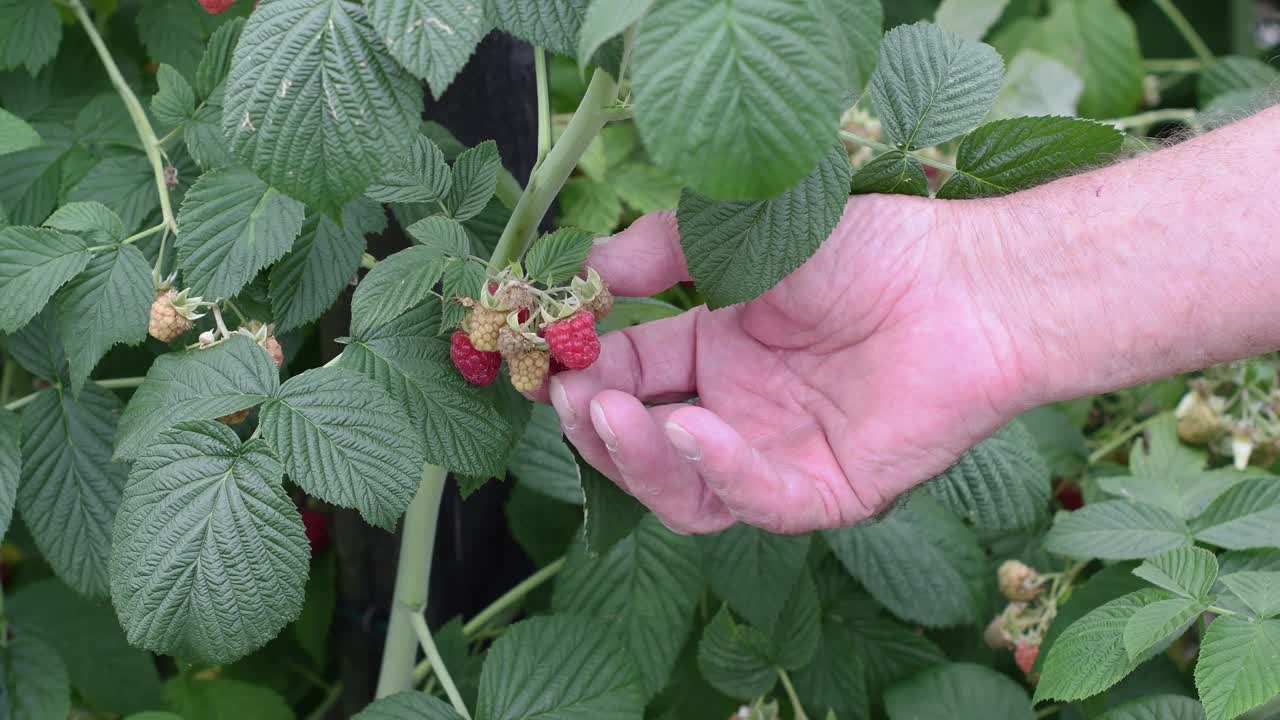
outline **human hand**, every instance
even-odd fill
[[[812,259],[759,299],[713,312],[701,307],[675,317],[605,334],[600,358],[589,370],[557,373],[546,390],[568,438],[586,460],[650,508],[673,530],[691,533],[715,532],[740,520],[779,533],[848,525],[873,515],[901,493],[946,469],[959,455],[1027,407],[1016,348],[980,289],[1000,280],[989,276],[996,264],[983,256],[980,224],[966,212],[981,205],[869,196],[850,199],[841,223]],[[673,213],[654,213],[596,247],[589,260],[618,295],[644,296],[689,279]]]

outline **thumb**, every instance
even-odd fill
[[[690,279],[680,241],[675,212],[660,211],[647,214],[638,219],[628,228],[610,237],[598,239],[586,263],[598,272],[616,295],[637,297],[651,295],[662,291],[679,282]]]

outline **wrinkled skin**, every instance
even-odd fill
[[[883,509],[896,496],[947,468],[959,455],[1031,404],[1018,397],[1020,360],[993,302],[978,289],[998,281],[998,254],[983,247],[974,217],[956,217],[957,204],[902,198],[851,198],[840,225],[813,258],[766,294],[749,303],[715,311],[698,308],[685,314],[604,335],[601,359],[586,371],[558,373],[540,399],[552,401],[567,436],[584,458],[649,507],[674,531],[690,533],[715,532],[741,520],[780,533],[850,525]],[[673,214],[656,212],[597,246],[589,259],[617,295],[648,296],[688,277]]]

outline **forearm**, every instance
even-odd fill
[[[1275,182],[1280,164],[1280,108],[1273,109],[1175,147],[1001,199],[981,202],[971,221],[979,239],[969,264],[990,305],[1010,365],[1016,367],[1032,404],[1101,392],[1280,348],[1280,209]]]

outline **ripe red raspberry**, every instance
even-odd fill
[[[551,358],[550,354],[547,350],[532,349],[509,358],[508,362],[512,386],[519,392],[533,392],[541,388],[548,375]]]
[[[1019,643],[1014,650],[1015,663],[1026,675],[1031,676],[1033,666],[1037,658],[1040,646],[1039,642],[1031,642],[1025,641]]]
[[[450,356],[452,361],[467,382],[477,385],[488,385],[495,380],[500,370],[502,357],[498,352],[487,352],[476,349],[467,333],[463,331],[455,331],[451,337]]]
[[[1073,511],[1081,508],[1084,504],[1084,498],[1081,490],[1079,486],[1070,482],[1063,482],[1058,487],[1055,494],[1057,499],[1064,510]]]
[[[320,510],[311,508],[304,508],[300,512],[306,536],[310,544],[313,556],[319,554],[328,548],[330,541],[329,518],[328,514]]]
[[[594,327],[595,318],[590,310],[580,310],[572,316],[549,324],[544,328],[544,336],[554,356],[565,368],[578,370],[588,368],[599,356],[601,346]]]
[[[234,0],[198,0],[200,5],[210,14],[216,15],[226,11],[234,4]]]
[[[471,344],[478,350],[485,352],[492,352],[497,350],[497,343],[499,331],[506,325],[507,312],[477,306],[472,308],[464,323],[464,327],[470,339]]]

